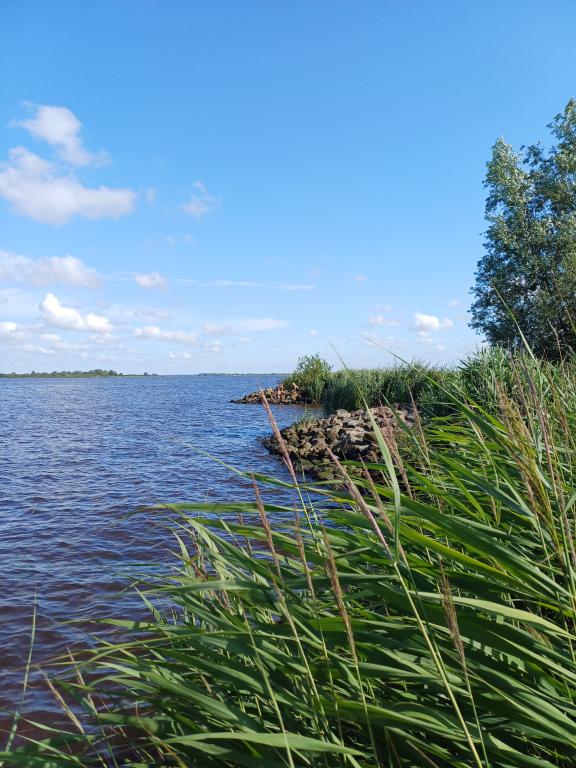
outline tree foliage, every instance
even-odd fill
[[[537,356],[555,359],[576,348],[576,101],[571,99],[564,110],[548,125],[556,143],[547,150],[540,144],[522,147],[519,154],[501,138],[494,144],[485,180],[487,190],[486,217],[488,224],[485,243],[486,251],[479,263],[474,287],[471,326],[485,335],[490,343],[514,348],[521,345],[523,334]]]

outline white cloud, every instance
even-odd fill
[[[224,324],[206,323],[203,327],[204,332],[209,335],[222,335],[233,332],[231,329],[231,326]]]
[[[143,318],[157,320],[167,320],[171,319],[171,314],[165,310],[153,307],[134,306],[121,304],[111,304],[106,306],[106,313],[122,321],[135,318],[139,319]]]
[[[414,326],[418,331],[427,332],[436,331],[449,328],[453,326],[453,321],[447,318],[441,319],[437,316],[416,312],[414,315]]]
[[[33,117],[27,120],[17,122],[16,125],[22,126],[33,136],[44,141],[57,148],[62,159],[67,163],[74,166],[83,166],[103,161],[102,154],[95,156],[84,148],[81,136],[82,124],[71,110],[65,107],[42,105],[37,105]]]
[[[306,292],[315,290],[316,286],[312,284],[298,284],[270,283],[254,281],[222,279],[205,282],[190,278],[179,278],[174,281],[182,285],[192,285],[201,287],[216,288],[236,288],[259,289],[271,289],[295,292]],[[174,238],[174,245],[178,242]]]
[[[315,286],[312,284],[282,284],[279,286],[282,290],[291,291],[311,291],[315,290]]]
[[[95,270],[84,265],[82,261],[72,256],[56,257],[46,257],[36,260],[31,259],[22,255],[0,250],[0,281],[25,282],[37,285],[45,285],[55,283],[59,283],[94,289],[100,285],[100,279]]]
[[[269,286],[265,283],[247,281],[219,280],[208,283],[202,285],[209,287],[236,287],[259,288],[266,288]]]
[[[8,321],[0,322],[0,337],[9,337],[17,331],[19,327],[17,323]]]
[[[53,164],[39,157],[22,146],[10,150],[8,162],[0,164],[0,196],[5,198],[16,212],[43,223],[60,224],[77,215],[91,219],[110,218],[114,219],[129,213],[134,209],[135,193],[129,189],[113,189],[102,185],[97,188],[84,187],[72,172],[61,171]]]
[[[367,276],[362,274],[357,274],[353,276],[353,280],[358,283],[363,283],[367,281]]]
[[[93,335],[89,337],[89,341],[93,342],[99,345],[108,345],[117,341],[119,338],[118,336],[112,333],[108,332],[101,332]]]
[[[179,331],[179,330],[166,331],[161,329],[157,326],[145,326],[147,327],[133,329],[133,335],[138,338],[181,343],[194,345],[197,341],[197,334],[192,332]]]
[[[451,299],[448,303],[450,307],[456,307],[460,306],[461,303],[459,299],[457,298],[453,298],[455,299]]]
[[[167,283],[166,279],[157,272],[153,273],[145,274],[136,274],[134,277],[135,282],[142,287],[148,289],[165,287]]]
[[[109,320],[104,316],[93,313],[83,315],[74,308],[63,306],[55,295],[48,292],[39,307],[45,321],[52,325],[71,330],[85,331],[86,330],[101,333],[110,331],[112,327]]]
[[[181,206],[184,211],[196,218],[201,218],[210,213],[220,204],[220,200],[209,193],[204,184],[200,181],[196,181],[193,186],[198,191],[190,196],[188,201]]]
[[[310,329],[309,331],[309,335],[312,337],[317,337],[318,335],[318,331],[315,329]]]
[[[173,248],[180,244],[189,245],[195,245],[195,240],[192,235],[188,233],[185,233],[181,235],[175,235],[167,234],[162,236],[162,240],[170,247]]]
[[[203,328],[206,334],[215,336],[264,332],[278,330],[288,325],[287,321],[270,318],[248,318],[245,319],[220,323],[206,323]]]
[[[62,257],[48,257],[42,258],[34,263],[34,271],[32,277],[32,282],[39,284],[53,283],[55,282],[89,288],[97,288],[100,284],[100,280],[95,270],[84,265],[82,261],[74,257],[69,255]]]
[[[54,354],[54,349],[44,347],[40,345],[28,343],[21,346],[21,350],[27,353],[34,354],[45,354],[47,355]]]
[[[366,345],[371,346],[375,345],[387,349],[387,350],[398,349],[406,346],[406,343],[404,339],[388,335],[382,336],[373,332],[363,335],[363,338]]]
[[[372,326],[399,326],[399,321],[392,318],[386,318],[384,315],[380,314],[378,315],[374,315],[369,317],[369,324]]]

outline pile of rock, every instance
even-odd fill
[[[261,404],[261,392],[264,394],[269,404],[278,405],[311,404],[311,401],[303,395],[299,387],[295,383],[287,389],[282,382],[281,384],[274,388],[267,388],[261,391],[251,393],[239,399],[233,400],[230,402],[245,404]]]
[[[328,418],[302,421],[283,429],[281,433],[290,456],[298,466],[305,470],[321,476],[333,473],[325,471],[330,467],[329,451],[332,451],[339,459],[358,461],[368,463],[382,461],[369,415],[366,410],[351,411],[339,410]],[[407,424],[411,426],[414,422],[416,414],[409,408],[398,408],[395,412],[384,406],[371,409],[371,413],[384,435],[399,428],[397,414]],[[271,452],[281,454],[280,447],[275,435],[264,439],[264,444]]]

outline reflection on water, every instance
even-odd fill
[[[262,386],[274,386],[277,376],[216,376],[85,379],[0,379],[0,610],[0,710],[12,710],[18,702],[20,681],[28,646],[35,593],[38,607],[38,627],[34,652],[35,661],[53,656],[82,639],[82,631],[62,623],[69,619],[110,615],[112,604],[116,615],[140,609],[132,595],[117,595],[126,584],[126,572],[138,564],[165,561],[172,542],[153,511],[126,517],[139,507],[164,501],[252,499],[251,487],[191,445],[236,466],[285,477],[284,467],[261,446],[258,439],[271,431],[261,407],[231,404],[230,400]],[[302,408],[286,406],[274,410],[281,427],[301,417]],[[33,691],[26,709],[43,712],[56,705]]]

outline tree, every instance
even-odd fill
[[[540,144],[521,148],[521,155],[501,138],[493,146],[485,181],[488,192],[486,203],[486,251],[478,264],[475,287],[471,290],[475,300],[471,308],[471,326],[485,335],[490,343],[511,348],[521,347],[523,334],[537,356],[555,359],[576,348],[576,101],[571,99],[562,113],[558,114],[548,126],[556,142],[547,152]]]

